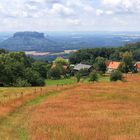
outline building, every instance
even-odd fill
[[[75,65],[73,69],[73,72],[77,72],[81,70],[86,70],[86,73],[83,75],[87,75],[92,71],[93,67],[92,65],[80,64],[82,63]]]
[[[135,66],[137,71],[140,72],[140,62],[138,62],[133,66]]]
[[[107,73],[111,73],[119,68],[119,67],[121,63],[121,62],[112,61],[108,64],[107,69]]]

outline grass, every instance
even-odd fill
[[[49,86],[60,85],[64,84],[62,85],[68,85],[76,83],[76,79],[73,77],[69,78],[65,79],[67,78],[63,79],[55,80],[46,80],[46,85]]]
[[[72,85],[68,85],[57,87],[55,81],[47,90],[47,94],[43,94],[32,99],[29,99],[15,109],[0,120],[0,139],[5,140],[40,140],[44,139],[51,140],[51,139],[56,140],[60,139],[63,140],[67,139],[68,140],[129,140],[139,140],[140,136],[140,88],[139,84],[140,82],[140,75],[128,75],[127,78],[127,82],[108,82],[108,77],[101,77],[100,82],[94,83],[94,84],[86,82],[81,83]],[[5,90],[2,92],[12,94],[8,88],[7,91]],[[33,91],[33,89],[27,88],[27,93]],[[11,91],[15,91],[17,90],[11,87]],[[17,88],[18,92],[24,88]],[[1,107],[0,109],[1,113],[3,111]],[[45,90],[44,88],[44,93],[46,93]]]
[[[108,76],[99,76],[99,82],[110,82],[110,77]]]
[[[110,82],[110,77],[109,76],[99,75],[98,76],[98,82]],[[83,83],[89,83],[89,77],[84,77],[83,79],[82,77],[80,81]]]
[[[70,77],[72,78],[67,78],[56,80],[46,80],[46,84],[47,86],[62,85],[68,85],[76,83],[76,78],[74,77]],[[99,82],[109,82],[110,80],[109,76],[99,76]],[[80,81],[80,82],[84,83],[88,83],[89,81],[89,77],[82,77]]]
[[[140,136],[140,101],[140,88],[139,84],[140,80],[140,76],[131,76],[127,77],[128,82],[107,82],[90,84],[88,83],[84,83],[77,85],[77,87],[65,91],[58,95],[54,96],[37,107],[37,109],[30,114],[29,120],[30,124],[28,129],[30,129],[31,139],[35,140],[40,139],[52,139],[56,140],[59,139],[63,140],[67,139],[72,140],[76,139],[81,140],[92,140],[90,139],[99,140],[139,140]]]

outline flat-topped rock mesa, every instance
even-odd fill
[[[14,38],[18,37],[25,38],[29,38],[27,37],[31,38],[29,37],[34,38],[41,39],[45,39],[45,37],[44,33],[35,32],[31,32],[27,31],[25,32],[18,32],[13,35]]]
[[[2,48],[9,51],[29,51],[46,52],[52,52],[59,51],[61,49],[60,46],[62,44],[57,43],[53,38],[48,36],[46,37],[44,33],[36,32],[27,31],[23,32],[18,32],[14,33],[12,37],[9,37],[9,38],[5,40],[0,43],[0,48]]]

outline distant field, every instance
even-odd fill
[[[68,78],[57,80],[46,80],[46,86],[50,86],[59,85],[63,85],[61,84],[66,85],[67,85],[76,83],[76,79],[73,77],[70,78],[66,79]]]
[[[74,78],[68,79],[52,81],[47,81],[45,82],[52,86],[44,87],[42,93],[40,88],[36,88],[37,91],[36,96],[32,96],[34,88],[0,88],[1,95],[6,93],[13,94],[24,90],[25,94],[23,99],[18,99],[18,103],[16,102],[12,102],[13,99],[8,99],[12,101],[5,105],[0,105],[1,116],[0,123],[0,139],[5,140],[139,140],[140,138],[140,75],[126,75],[127,82],[109,82],[109,77],[101,77],[100,82],[94,83],[88,83],[86,78],[84,83],[76,84]],[[55,86],[58,84],[65,84],[62,86]],[[4,111],[10,112],[3,115]],[[66,84],[72,84],[70,85],[64,85]],[[30,92],[30,96],[28,96]]]
[[[46,86],[62,85],[68,85],[76,83],[76,78],[74,77],[70,77],[72,78],[66,78],[58,80],[46,80]],[[109,82],[110,81],[109,76],[99,76],[99,78],[98,82]],[[89,78],[88,77],[84,77],[83,79],[82,77],[80,82],[84,83],[88,83],[89,82]]]

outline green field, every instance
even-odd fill
[[[74,77],[70,77],[72,78],[67,78],[56,80],[49,80],[51,79],[47,80],[46,81],[46,86],[62,85],[68,85],[76,83],[76,78]],[[98,82],[109,82],[110,81],[109,76],[99,76]],[[85,83],[89,82],[89,77],[85,77],[81,78],[80,82]]]
[[[70,78],[66,79],[68,78],[64,79],[54,80],[46,80],[46,86],[50,86],[59,85],[63,85],[61,84],[66,85],[68,85],[76,83],[76,79],[73,77]]]

